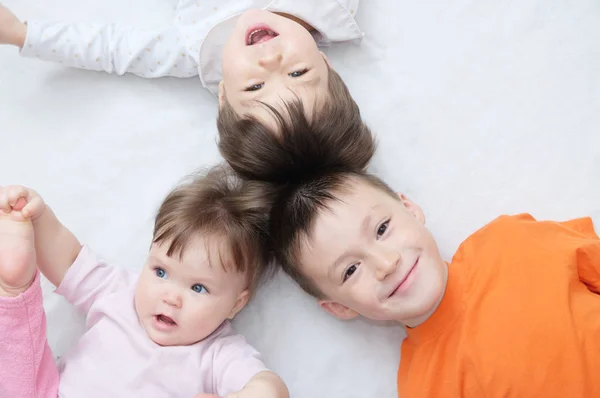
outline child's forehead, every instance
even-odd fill
[[[224,271],[231,258],[231,251],[227,243],[227,239],[217,234],[201,234],[199,233],[188,239],[179,251],[174,251],[171,255],[167,255],[172,242],[165,242],[161,244],[153,244],[149,255],[156,260],[169,264],[183,266],[191,271],[202,271],[208,269],[219,273]]]
[[[317,243],[327,244],[333,235],[343,239],[352,239],[379,217],[381,212],[389,210],[393,200],[390,195],[362,180],[354,177],[349,177],[336,191],[333,196],[317,214],[312,223],[308,236],[305,236],[304,242],[309,247]]]
[[[389,195],[361,178],[353,176],[347,177],[333,193],[334,199],[329,203],[328,207],[339,212],[343,209],[347,212],[355,216],[362,215],[357,211],[369,211],[381,206],[388,201]]]
[[[285,88],[258,100],[253,99],[249,100],[241,101],[242,110],[238,110],[238,113],[250,114],[271,130],[276,131],[280,131],[279,119],[273,114],[273,110],[275,111],[288,123],[294,124],[296,116],[291,116],[289,110],[290,104],[297,102],[302,103],[304,116],[311,123],[316,108],[317,108],[329,100],[329,95],[326,87],[322,84],[306,84],[306,85],[290,88]],[[271,109],[263,104],[269,104],[273,109]]]

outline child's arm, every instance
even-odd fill
[[[289,398],[289,393],[286,386],[279,376],[272,372],[268,371],[263,371],[254,376],[244,388],[240,392],[229,395],[225,398]]]
[[[19,20],[10,10],[0,4],[0,44],[6,44],[21,47],[25,41],[27,30],[26,25]]]
[[[177,25],[168,26],[163,29],[139,29],[112,24],[54,23],[34,21],[22,22],[6,8],[0,5],[0,44],[9,44],[19,47],[22,56],[36,58],[46,61],[56,62],[66,66],[118,74],[132,73],[145,78],[153,78],[166,76],[189,77],[197,75],[197,64],[191,55],[191,51],[186,45],[187,41]]]
[[[37,262],[40,270],[49,281],[56,286],[60,285],[68,269],[78,256],[82,246],[72,232],[59,221],[52,210],[45,203],[39,194],[33,190],[20,186],[14,186],[5,189],[8,201],[12,206],[22,197],[28,202],[22,210],[23,216],[31,218],[33,223]]]
[[[240,335],[229,335],[219,339],[214,343],[213,364],[213,391],[215,395],[205,394],[206,398],[218,397],[233,398],[288,398],[289,394],[286,386],[279,376],[267,369],[260,358],[260,354]],[[202,393],[199,397],[203,397]]]
[[[289,398],[289,393],[287,387],[279,377],[275,373],[268,371],[263,371],[254,376],[241,391],[227,395],[223,398]],[[194,398],[219,398],[217,395],[207,394],[200,394]]]
[[[44,208],[39,217],[33,219],[36,251],[38,266],[43,275],[55,286],[59,286],[68,270],[78,256],[82,246],[74,234],[59,221],[50,207],[44,204]]]

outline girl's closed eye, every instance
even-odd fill
[[[155,267],[154,270],[156,276],[162,279],[166,279],[167,278],[167,274],[165,270],[159,267]]]
[[[192,286],[192,290],[197,293],[209,293],[207,289],[201,284],[195,284]]]
[[[343,278],[343,282],[344,282],[350,278],[358,269],[359,264],[353,264],[344,271]]]
[[[390,219],[387,219],[387,220],[380,224],[377,230],[377,238],[378,240],[385,234],[388,229],[390,221]]]

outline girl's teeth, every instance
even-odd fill
[[[246,44],[250,45],[253,43],[253,39],[255,34],[261,32],[265,32],[267,36],[276,37],[277,35],[276,33],[270,30],[258,29],[251,32],[248,38],[248,43]]]

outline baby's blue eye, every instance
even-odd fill
[[[197,293],[208,293],[207,289],[202,285],[200,284],[195,284],[192,286],[192,290]]]
[[[159,267],[158,267],[156,268],[155,269],[155,273],[157,277],[162,278],[166,278],[167,274],[166,271]]]

